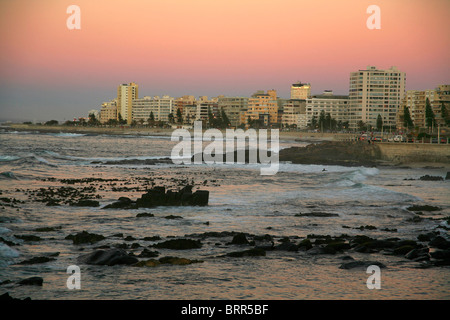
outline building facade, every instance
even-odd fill
[[[154,119],[156,121],[162,121],[169,122],[169,114],[173,114],[174,109],[174,105],[175,98],[165,95],[161,97],[157,96],[152,97],[148,96],[139,99],[135,99],[132,104],[132,119],[138,122],[142,120],[146,123],[150,117],[151,113],[153,113]]]
[[[291,88],[290,99],[300,100],[304,100],[308,99],[311,95],[311,85],[308,83],[304,83],[298,82],[296,83],[291,85]]]
[[[258,91],[251,96],[248,101],[248,107],[245,116],[246,120],[259,121],[261,125],[267,126],[278,123],[278,110],[277,95],[276,90],[268,90],[266,94],[264,91]]]
[[[283,104],[283,110],[281,118],[281,122],[283,126],[293,127],[301,129],[305,128],[307,126],[306,109],[306,100],[289,100]]]
[[[108,102],[104,102],[102,103],[99,115],[99,119],[100,123],[104,124],[108,122],[110,120],[117,120],[117,99],[113,99]]]
[[[311,125],[313,117],[319,118],[321,112],[323,111],[327,114],[330,114],[331,118],[335,119],[338,123],[340,121],[343,123],[349,120],[349,97],[345,95],[334,95],[332,90],[327,90],[322,94],[318,95],[314,95],[310,98],[306,100],[306,110],[307,126]]]
[[[127,124],[131,124],[132,120],[132,104],[134,100],[138,98],[138,85],[132,82],[128,84],[122,84],[118,86],[117,93],[117,119],[119,119],[119,114],[122,119],[127,121]]]
[[[383,120],[383,126],[395,127],[397,120],[397,115],[405,95],[406,74],[393,67],[387,70],[380,70],[373,66],[370,66],[366,69],[350,73],[349,106],[349,116],[350,128],[357,129],[359,121],[363,121],[366,124],[376,127],[377,118],[379,114]]]
[[[248,108],[248,103],[249,97],[224,97],[222,96],[218,98],[218,107],[219,111],[223,110],[227,116],[229,120],[232,127],[237,127],[241,124],[241,120],[243,113],[244,115]]]

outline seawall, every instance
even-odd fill
[[[435,163],[450,164],[450,144],[432,144],[410,143],[378,143],[377,145],[380,150],[381,160],[406,164],[413,163]]]

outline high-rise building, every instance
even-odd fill
[[[110,120],[117,120],[117,99],[113,99],[108,102],[104,102],[102,103],[99,117],[99,121],[103,124],[108,122]]]
[[[296,83],[291,85],[291,90],[290,99],[298,99],[305,100],[310,97],[311,93],[311,85],[308,83],[304,83],[298,82]]]
[[[241,123],[241,115],[247,111],[249,97],[218,97],[218,107],[219,111],[223,110],[227,116],[229,120],[232,127],[238,127]]]
[[[291,127],[300,128],[305,128],[307,124],[306,121],[306,100],[287,100],[283,105],[283,112],[281,117],[281,121],[282,125]]]
[[[174,104],[175,98],[165,95],[161,97],[157,96],[152,97],[148,96],[145,96],[142,98],[135,99],[132,104],[132,119],[138,121],[142,120],[146,123],[150,117],[151,113],[153,113],[154,119],[156,121],[169,121],[169,114],[172,113],[175,118],[176,114],[173,114],[174,108]]]
[[[245,114],[246,121],[249,118],[254,121],[259,121],[263,125],[268,126],[274,124],[278,122],[278,111],[277,94],[276,90],[268,90],[266,94],[264,91],[258,91],[249,98],[248,103],[248,108]]]
[[[450,106],[450,85],[439,85],[437,88],[424,90],[407,90],[401,106],[397,115],[397,128],[404,129],[404,108],[408,108],[414,127],[423,128],[427,127],[426,120],[426,115],[425,111],[426,107],[426,100],[428,99],[433,112],[434,112],[437,125],[445,125],[446,122],[441,113],[443,103],[449,111]]]
[[[327,114],[330,114],[331,118],[335,119],[338,123],[340,121],[343,123],[349,120],[349,97],[345,95],[334,95],[332,90],[327,90],[322,94],[314,95],[310,98],[306,100],[306,116],[308,125],[310,125],[314,116],[318,120],[321,112],[323,111]]]
[[[397,113],[400,108],[405,92],[406,74],[393,67],[387,70],[380,70],[373,66],[370,66],[366,69],[350,73],[349,106],[349,116],[350,128],[357,129],[359,121],[363,121],[366,125],[370,125],[376,127],[377,118],[379,114],[383,120],[383,126],[395,127]]]
[[[118,86],[117,95],[117,116],[119,120],[119,113],[123,120],[126,120],[129,125],[132,121],[132,104],[133,100],[138,98],[138,85],[132,82],[128,84],[122,84]]]

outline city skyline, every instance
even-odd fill
[[[1,4],[0,14],[2,26],[0,33],[4,48],[0,56],[2,75],[0,85],[0,120],[43,120],[51,118],[62,120],[85,114],[92,109],[99,109],[100,104],[116,96],[117,84],[135,82],[142,88],[139,96],[167,94],[174,97],[189,95],[214,97],[219,95],[232,96],[249,96],[258,90],[275,89],[280,97],[288,99],[291,84],[298,81],[311,83],[312,94],[318,94],[328,89],[337,94],[348,94],[350,73],[374,65],[385,70],[394,65],[407,74],[406,90],[420,90],[431,89],[450,82],[448,58],[450,40],[444,35],[450,24],[444,16],[450,7],[449,1],[353,1],[337,2],[280,1],[275,3],[267,1],[191,1],[187,4],[180,1],[98,1],[91,3],[82,0],[75,3],[81,8],[81,30],[68,30],[66,25],[68,1],[13,2]],[[366,8],[374,3],[381,8],[381,30],[369,30],[366,26],[367,15]]]

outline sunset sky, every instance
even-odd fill
[[[100,109],[100,103],[116,97],[118,84],[136,82],[139,86],[139,96],[167,94],[176,97],[187,94],[197,96],[204,95],[249,96],[257,90],[277,89],[279,97],[289,98],[290,84],[299,81],[311,83],[313,95],[329,88],[340,94],[348,94],[349,73],[373,65],[383,69],[396,66],[407,75],[406,89],[431,89],[440,84],[450,84],[450,39],[449,0],[276,0],[62,0],[0,0],[0,120],[62,120],[85,115],[90,109]],[[69,30],[66,26],[67,6],[77,4],[81,10],[81,30]],[[374,4],[381,8],[381,30],[370,30],[366,27],[367,7]]]

